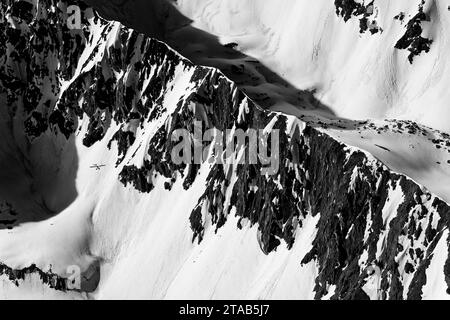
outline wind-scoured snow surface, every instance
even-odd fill
[[[164,21],[142,22],[133,10],[125,11],[124,1],[92,1],[104,15],[136,26],[143,34],[114,21],[107,21],[81,2],[49,0],[27,2],[7,0],[0,3],[0,91],[1,113],[0,178],[0,298],[149,299],[418,299],[447,298],[450,284],[448,189],[450,148],[449,135],[413,122],[417,120],[443,130],[445,103],[448,99],[445,48],[448,17],[442,2],[375,1],[376,11],[351,1],[341,8],[340,1],[286,1],[286,7],[268,1],[177,1],[178,10],[167,2],[152,2],[172,28],[170,34]],[[216,161],[195,165],[178,165],[171,162],[172,133],[179,128],[194,133],[194,121],[202,121],[205,129],[280,130],[279,172],[275,175],[262,174],[263,164],[223,165]],[[243,64],[232,58],[237,51],[219,42],[212,47],[222,49],[207,55],[200,54],[210,43],[177,52],[148,34],[175,46],[183,36],[194,46],[216,34],[238,44],[242,60],[257,58]],[[75,3],[83,9],[82,30],[72,31],[66,28],[66,7]],[[423,36],[407,32],[409,20],[426,11]],[[71,290],[67,284],[72,265],[82,269],[81,290]],[[361,19],[373,16],[378,22],[361,31]],[[310,55],[310,41],[317,42],[316,55]],[[137,0],[135,10],[152,9]],[[190,17],[194,26],[184,23],[181,12]],[[404,25],[394,16],[405,11]],[[395,115],[406,121],[382,120]],[[399,40],[406,49],[394,49]],[[354,119],[375,118],[367,122]]]

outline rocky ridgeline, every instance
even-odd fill
[[[19,287],[21,283],[29,277],[33,275],[38,275],[43,284],[48,286],[49,288],[60,291],[66,291],[70,290],[68,286],[68,280],[50,271],[46,272],[43,271],[35,265],[32,265],[29,267],[21,269],[13,269],[5,265],[0,263],[0,275],[4,277],[6,276],[8,280],[12,282],[15,286]]]
[[[208,170],[205,189],[192,211],[189,222],[193,232],[193,240],[202,241],[209,225],[219,230],[232,214],[240,217],[237,228],[242,228],[244,219],[258,226],[261,250],[268,255],[281,246],[294,247],[297,234],[302,232],[303,221],[308,215],[319,216],[318,231],[310,251],[298,265],[314,262],[318,269],[315,290],[318,299],[328,295],[335,299],[361,299],[369,297],[363,288],[367,284],[367,269],[375,265],[381,269],[381,299],[420,298],[427,280],[426,273],[439,241],[449,242],[443,237],[449,225],[450,208],[447,204],[405,176],[393,172],[365,152],[348,147],[295,118],[262,110],[249,99],[228,79],[216,70],[194,65],[160,42],[128,29],[115,22],[108,22],[95,17],[86,22],[81,33],[64,30],[64,23],[50,24],[63,19],[63,13],[56,9],[66,3],[59,1],[41,1],[48,9],[55,8],[53,18],[38,16],[34,23],[50,34],[42,37],[37,36],[38,29],[14,26],[2,19],[1,37],[6,41],[8,54],[2,56],[0,92],[7,94],[10,113],[23,112],[28,134],[31,140],[46,132],[60,133],[67,137],[75,133],[81,122],[88,122],[86,133],[82,138],[85,146],[92,147],[111,133],[108,147],[117,146],[117,165],[122,167],[118,178],[125,186],[131,185],[145,196],[156,188],[155,179],[165,179],[164,187],[170,190],[175,182],[182,181],[184,189],[190,189],[202,170]],[[203,120],[203,129],[277,129],[280,133],[279,172],[275,175],[261,175],[262,163],[224,166],[216,162],[199,164],[175,164],[170,160],[174,144],[171,138],[176,129],[185,129],[194,133],[194,122]],[[189,75],[189,85],[176,104],[168,106],[164,98],[170,94],[179,74]],[[129,155],[132,145],[147,150],[144,159],[136,159],[141,165],[123,163],[125,158],[135,159],[136,151]],[[147,144],[136,138],[138,130],[146,130],[151,126],[153,134]],[[449,259],[441,272],[450,280]],[[13,2],[2,3],[2,12],[10,12]],[[80,62],[83,52],[92,59],[84,63]],[[102,33],[94,38],[92,24]],[[17,43],[25,54],[14,54]],[[11,274],[11,270],[4,266],[2,273]],[[24,68],[28,73],[19,73],[17,66]],[[28,107],[20,109],[22,99]],[[71,82],[63,88],[64,79]],[[244,148],[250,148],[248,140]]]

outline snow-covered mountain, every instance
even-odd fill
[[[274,1],[89,1],[101,14],[79,1],[39,0],[5,1],[0,4],[0,81],[1,124],[0,235],[1,298],[245,299],[415,299],[448,298],[449,260],[450,138],[445,122],[448,77],[445,71],[448,42],[445,36],[450,14],[444,1],[375,1],[371,4],[352,1],[287,1],[282,7]],[[222,164],[223,156],[200,139],[207,130],[279,133],[279,148],[274,149],[274,136],[270,136],[270,154],[277,163],[276,175],[267,173],[267,163]],[[175,145],[173,134],[184,129],[193,148],[201,147],[212,161],[179,165],[172,160]],[[81,7],[81,30],[67,28],[67,6]],[[71,281],[77,266],[82,273],[81,288],[73,288]],[[232,156],[239,159],[255,146],[249,141]],[[203,123],[198,140],[197,123]]]

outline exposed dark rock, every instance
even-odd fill
[[[136,139],[134,133],[130,131],[124,131],[120,128],[114,135],[108,144],[108,148],[111,148],[111,145],[113,141],[117,141],[117,143],[119,154],[119,160],[118,158],[116,165],[120,164],[123,160],[130,146],[134,143]]]
[[[429,17],[424,11],[423,6],[425,2],[423,1],[419,7],[418,13],[407,23],[406,28],[407,29],[405,33],[400,40],[396,43],[395,48],[404,50],[408,50],[410,53],[408,57],[409,62],[412,64],[414,60],[414,58],[424,52],[428,53],[434,40],[422,37],[423,28],[422,27],[422,21],[429,21]]]
[[[373,15],[375,6],[373,1],[366,5],[364,3],[357,2],[354,0],[335,0],[336,14],[341,17],[342,17],[345,22],[349,21],[351,18],[355,17],[359,18],[360,24],[360,33],[364,33],[370,31],[372,35],[383,31],[377,24],[376,20],[374,20],[370,17]]]
[[[160,42],[123,27],[114,43],[104,48],[93,43],[88,29],[72,34],[64,26],[62,13],[57,11],[45,19],[39,18],[29,32],[8,27],[0,29],[0,38],[16,49],[7,53],[7,59],[0,66],[0,89],[8,95],[8,113],[18,112],[18,101],[24,100],[26,134],[31,138],[37,138],[50,128],[61,132],[67,139],[75,133],[81,119],[86,125],[83,140],[85,147],[93,147],[106,137],[111,137],[109,147],[117,141],[119,166],[127,158],[118,178],[124,186],[130,186],[143,193],[154,192],[156,179],[162,179],[162,185],[169,190],[179,180],[185,189],[190,189],[197,180],[201,170],[208,170],[204,191],[191,213],[189,220],[194,240],[203,241],[206,229],[212,225],[217,233],[229,220],[230,214],[238,216],[238,229],[244,219],[258,228],[258,239],[263,253],[270,254],[281,246],[295,247],[296,233],[302,232],[305,219],[317,218],[317,231],[310,250],[298,264],[314,263],[318,270],[315,282],[315,297],[319,299],[327,295],[331,285],[336,286],[332,299],[368,299],[363,287],[367,280],[367,266],[375,265],[381,269],[381,295],[386,299],[420,299],[435,247],[450,224],[450,210],[448,205],[406,177],[392,172],[380,162],[361,151],[354,150],[296,119],[262,110],[249,99],[218,71],[194,65]],[[171,138],[175,130],[184,129],[192,136],[195,121],[202,121],[202,134],[211,127],[221,131],[233,128],[246,132],[250,129],[262,130],[270,126],[279,132],[279,171],[273,175],[262,174],[265,164],[259,159],[254,163],[237,164],[231,170],[217,162],[199,164],[194,161],[194,151],[188,163],[174,164],[171,153],[178,142]],[[346,21],[357,16],[360,20],[361,32],[377,32],[382,29],[369,28],[374,2],[365,5],[353,0],[335,0],[336,13]],[[428,48],[431,40],[421,38],[421,23],[427,18],[423,10],[408,23],[406,35],[397,44],[400,49],[409,49],[413,57]],[[169,107],[164,99],[172,89],[177,72],[189,74],[192,89]],[[74,77],[73,61],[78,61],[85,45],[94,46],[90,59],[94,66],[84,68],[63,92],[59,92],[61,82]],[[146,142],[136,141],[136,133],[126,128],[145,130],[148,123],[152,124],[152,134]],[[51,68],[29,52],[39,52],[62,60]],[[41,272],[34,267],[27,271],[18,272],[0,265],[4,274],[12,275],[13,282],[28,272]],[[398,122],[397,130],[424,134],[418,126],[407,122]],[[128,151],[138,142],[147,150],[143,159],[137,159]],[[52,97],[42,97],[43,78],[51,79]],[[102,24],[102,38],[111,31],[111,25],[97,17]],[[26,66],[27,72],[20,76],[12,71],[17,64]],[[450,259],[443,270],[450,286]],[[50,283],[53,276],[42,273],[43,283]],[[403,277],[411,276],[411,285],[406,289]],[[12,2],[8,0],[1,3],[2,13]],[[247,139],[243,148],[248,151],[253,146]],[[57,37],[45,36],[58,33],[63,35],[64,42]],[[55,5],[57,0],[47,0],[47,4]],[[54,288],[65,289],[60,283]],[[404,254],[400,263],[397,258]],[[19,14],[28,18],[21,10]]]
[[[68,291],[67,280],[51,272],[45,272],[40,269],[33,264],[29,267],[19,270],[13,269],[5,265],[0,263],[0,275],[6,275],[11,282],[18,286],[20,285],[20,281],[25,280],[26,276],[37,274],[41,280],[43,284],[48,286],[50,288],[60,291]]]

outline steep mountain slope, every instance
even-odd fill
[[[450,208],[446,202],[403,174],[394,172],[367,152],[336,140],[330,134],[340,136],[339,127],[367,126],[367,131],[395,133],[406,129],[412,137],[430,137],[432,133],[413,123],[392,122],[387,128],[366,123],[303,119],[279,112],[264,110],[219,70],[194,64],[164,44],[113,21],[106,21],[80,2],[51,0],[33,1],[29,10],[16,10],[19,1],[8,0],[1,4],[1,38],[6,44],[0,56],[0,99],[5,116],[0,129],[9,137],[1,151],[4,167],[2,174],[18,171],[14,179],[1,179],[0,197],[7,203],[5,212],[17,219],[0,230],[0,271],[4,285],[0,289],[1,297],[26,297],[109,298],[182,298],[395,299],[448,298],[449,220]],[[202,122],[201,135],[208,129],[250,132],[256,128],[265,137],[269,136],[271,164],[258,157],[255,164],[222,163],[225,156],[198,136],[196,122]],[[208,161],[194,162],[195,151],[189,158],[191,164],[178,164],[173,161],[173,133],[185,128],[193,149],[200,146]],[[80,5],[83,15],[83,30],[68,30],[65,23],[67,3]],[[70,277],[70,266],[78,266],[83,274],[81,290],[71,290],[64,279]],[[249,140],[231,156],[237,161],[254,147]],[[278,163],[276,172],[267,172],[267,165]],[[435,132],[445,146],[445,135]],[[40,198],[43,205],[32,207]]]
[[[448,201],[450,193],[450,154],[448,135],[435,129],[448,132],[447,119],[448,84],[447,67],[448,38],[445,32],[449,27],[447,6],[441,1],[407,1],[379,0],[372,2],[350,1],[288,1],[281,7],[277,1],[188,1],[144,0],[122,1],[87,0],[105,16],[118,20],[139,31],[162,40],[197,64],[218,68],[255,102],[263,108],[300,117],[311,125],[321,128],[326,123],[327,132],[340,141],[368,151],[394,170],[405,174]],[[422,133],[416,135],[417,130],[401,129],[417,125],[409,121],[416,121]],[[384,121],[385,117],[402,119],[397,127],[397,121]],[[433,36],[428,35],[428,29],[437,30]],[[412,52],[414,57],[412,65],[408,60]],[[421,44],[431,39],[431,45]]]
[[[450,82],[447,54],[450,50],[447,30],[450,26],[450,14],[447,1],[435,0],[424,1],[420,0],[330,1],[287,1],[281,6],[277,0],[263,1],[213,0],[205,1],[175,0],[178,10],[194,21],[194,26],[218,36],[223,42],[235,42],[242,51],[257,58],[295,86],[314,90],[318,98],[338,115],[349,119],[382,118],[388,117],[415,121],[442,130],[449,130],[447,103],[450,97],[445,85]],[[412,65],[408,59],[412,51],[414,55]],[[427,39],[428,43],[420,42],[419,38]]]

